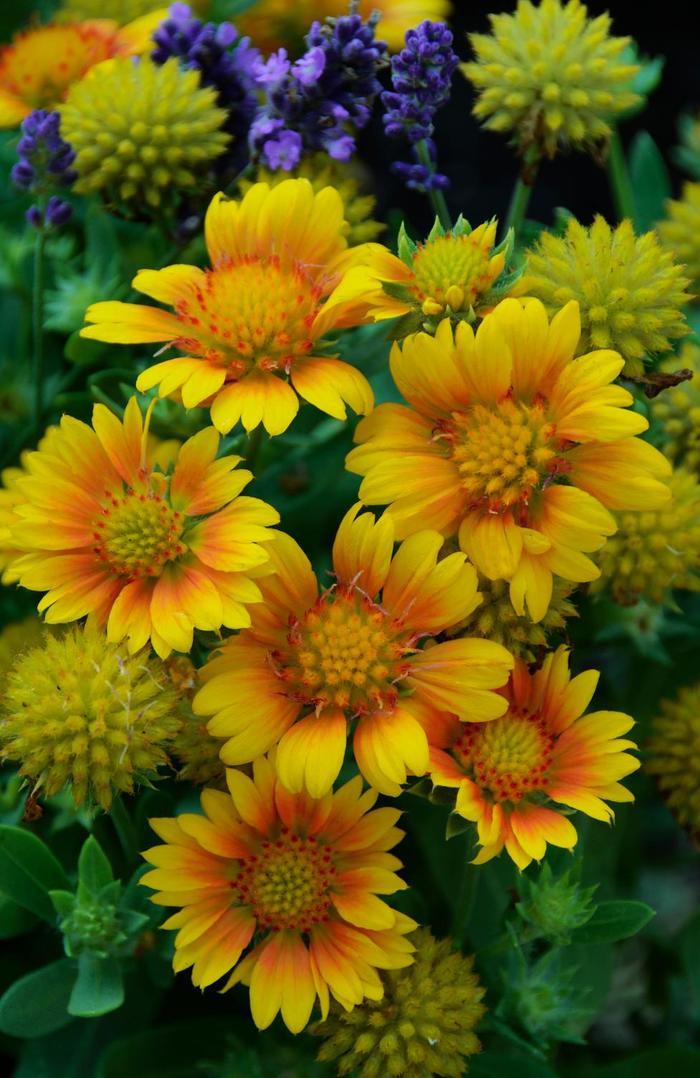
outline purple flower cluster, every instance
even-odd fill
[[[251,152],[270,168],[290,170],[296,167],[304,151],[323,150],[336,160],[347,161],[355,151],[354,131],[362,129],[369,121],[374,100],[382,89],[377,74],[387,63],[387,46],[374,38],[377,16],[371,16],[365,23],[354,10],[349,15],[314,23],[306,37],[307,51],[292,65],[284,48],[257,65],[257,83],[266,92],[266,101],[253,123],[250,134]]]
[[[227,111],[228,118],[223,128],[234,137],[234,152],[242,139],[244,146],[257,105],[254,72],[260,61],[259,50],[250,46],[250,39],[240,37],[236,28],[230,23],[203,23],[192,15],[190,7],[183,3],[175,3],[170,7],[168,15],[152,36],[156,46],[150,56],[155,63],[162,64],[172,57],[176,57],[185,67],[200,70],[201,85],[214,88],[217,92],[217,104]]]
[[[404,179],[409,187],[423,191],[433,188],[445,188],[448,184],[447,178],[435,171],[435,147],[432,139],[435,113],[449,100],[452,76],[458,64],[458,58],[452,47],[453,36],[445,23],[426,20],[416,28],[407,30],[404,49],[391,60],[392,90],[383,92],[381,98],[385,110],[384,126],[387,136],[405,139],[418,157],[417,144],[424,143],[427,154],[423,153],[423,159],[410,163],[398,162],[393,165],[394,171]]]
[[[30,113],[21,124],[22,136],[17,147],[18,160],[12,170],[12,180],[17,187],[38,196],[49,196],[44,209],[37,204],[32,205],[26,215],[28,221],[37,228],[42,228],[45,224],[57,227],[67,222],[72,214],[72,206],[52,192],[59,188],[69,187],[78,176],[72,167],[76,154],[70,145],[60,136],[60,117],[57,112],[38,109]]]

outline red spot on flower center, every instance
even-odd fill
[[[162,495],[151,492],[136,492],[128,489],[122,496],[111,496],[94,524],[95,553],[117,574],[135,578],[160,575],[165,564],[185,553],[187,548],[181,540],[184,522],[182,514],[171,507]]]
[[[224,263],[206,273],[203,285],[191,287],[188,296],[177,303],[176,312],[183,326],[181,338],[176,343],[181,350],[205,359],[212,365],[227,368],[227,381],[235,381],[255,367],[262,370],[288,372],[296,359],[309,354],[314,347],[313,324],[323,299],[329,290],[329,281],[319,282],[299,264],[284,264],[276,255],[268,258],[248,257]]]
[[[397,683],[409,671],[405,659],[414,640],[397,621],[392,620],[381,608],[357,588],[350,586],[333,589],[325,593],[303,617],[291,625],[285,650],[273,654],[272,659],[281,678],[288,682],[287,694],[313,708],[338,707],[359,714],[394,707],[398,694]]]
[[[544,718],[537,713],[531,714],[511,710],[502,717],[488,722],[465,724],[460,740],[453,746],[453,753],[476,784],[497,802],[517,802],[530,793],[544,788],[548,776],[555,736],[549,732]]]
[[[278,840],[263,842],[259,852],[242,861],[233,885],[241,904],[251,906],[260,929],[292,928],[307,933],[313,925],[327,920],[330,906],[330,892],[336,872],[331,849],[311,837],[303,838],[284,827]]]

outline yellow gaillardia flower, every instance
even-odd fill
[[[377,969],[398,969],[411,964],[414,946],[405,936],[417,926],[414,921],[389,907],[379,895],[392,894],[406,886],[394,871],[402,865],[389,851],[404,834],[395,827],[400,811],[388,808],[371,811],[377,794],[363,791],[360,777],[319,799],[289,793],[278,780],[274,760],[262,757],[254,763],[252,779],[239,770],[227,770],[228,793],[205,789],[200,797],[204,815],[185,813],[174,819],[151,819],[151,826],[165,843],[143,854],[154,867],[140,882],[158,891],[152,900],[159,905],[183,907],[162,925],[176,930],[174,966],[176,973],[191,967],[193,984],[203,989],[230,973],[223,991],[240,982],[249,985],[252,1017],[259,1029],[269,1028],[279,1011],[287,1027],[296,1034],[308,1024],[317,997],[325,1019],[331,996],[349,1010],[366,998],[381,999],[384,989]]]
[[[622,54],[631,39],[609,36],[611,20],[607,13],[589,20],[587,8],[577,0],[543,0],[537,7],[527,0],[519,0],[514,13],[490,15],[491,34],[469,34],[476,60],[460,66],[478,93],[472,112],[493,131],[514,133],[514,139],[523,152],[532,146],[537,153],[553,157],[559,148],[571,146],[588,147],[610,136],[614,119],[641,100],[629,86],[639,66],[626,62]]]
[[[479,603],[475,573],[460,551],[438,562],[442,539],[438,532],[424,531],[405,541],[393,557],[394,529],[391,519],[358,512],[357,505],[342,520],[332,552],[336,584],[321,594],[308,559],[291,537],[279,535],[269,549],[275,573],[260,581],[264,604],[251,611],[252,627],[227,641],[221,651],[200,672],[204,685],[194,700],[194,713],[214,715],[208,727],[213,736],[229,738],[220,755],[226,764],[246,764],[279,743],[277,767],[281,783],[295,793],[305,788],[313,796],[323,796],[337,777],[345,754],[348,724],[356,720],[353,745],[357,765],[369,784],[391,797],[399,794],[408,774],[422,775],[428,766],[428,747],[419,719],[422,712],[447,709],[467,721],[484,722],[501,714],[506,704],[493,690],[505,684],[513,659],[498,643],[472,639],[452,640],[421,649],[419,643],[464,619]]]
[[[679,468],[673,473],[669,485],[673,499],[669,505],[655,512],[627,513],[618,516],[618,531],[606,544],[598,557],[601,575],[592,585],[592,591],[608,590],[619,604],[632,604],[643,598],[659,604],[669,597],[670,589],[700,590],[700,486],[695,476]]]
[[[184,355],[152,365],[137,378],[137,387],[142,393],[157,385],[161,396],[179,395],[186,408],[209,404],[214,427],[226,434],[240,421],[248,432],[262,423],[270,435],[285,432],[299,408],[298,395],[337,419],[346,419],[346,404],[364,415],[373,407],[373,395],[367,380],[355,367],[323,354],[325,333],[366,321],[366,305],[361,298],[337,299],[335,291],[349,268],[367,255],[362,245],[349,251],[344,234],[344,208],[338,192],[329,187],[315,194],[307,179],[291,179],[271,188],[265,183],[254,184],[239,203],[219,194],[213,200],[206,215],[205,234],[212,269],[178,264],[162,270],[143,270],[133,279],[134,288],[174,308],[173,314],[152,306],[107,302],[91,305],[85,316],[91,324],[80,332],[87,338],[125,344],[165,341]]]
[[[495,245],[497,220],[486,222],[474,229],[460,216],[453,229],[447,233],[437,219],[425,243],[417,244],[410,240],[402,224],[398,242],[399,258],[377,243],[371,246],[367,264],[351,270],[340,290],[340,296],[362,298],[368,302],[371,317],[376,321],[400,317],[402,321],[394,331],[394,336],[407,336],[421,328],[434,332],[439,320],[447,315],[454,321],[474,321],[508,293],[519,275],[504,272],[512,245],[512,233],[499,246]]]
[[[377,202],[372,194],[361,194],[362,176],[353,165],[333,160],[324,152],[320,151],[303,157],[298,167],[290,172],[279,170],[275,172],[263,166],[258,167],[255,176],[255,182],[263,182],[273,187],[290,178],[303,178],[310,182],[315,193],[329,186],[337,190],[343,202],[345,219],[344,232],[349,245],[353,246],[373,240],[386,228],[384,224],[371,218]],[[243,179],[238,186],[244,195],[250,188],[253,182]]]
[[[34,27],[17,35],[10,44],[0,47],[0,127],[14,127],[35,108],[54,108],[65,96],[71,86],[80,80],[94,66],[112,57],[129,56],[148,51],[152,46],[151,35],[167,11],[162,8],[157,12],[147,15],[120,29],[118,22],[103,17],[84,21]]]
[[[259,0],[254,5],[235,17],[236,25],[243,33],[250,34],[256,45],[264,51],[271,51],[281,45],[298,46],[314,20],[348,15],[348,0],[297,0],[293,4],[288,0]],[[398,51],[403,47],[406,31],[425,19],[443,19],[448,17],[451,7],[450,0],[357,0],[358,13],[366,20],[374,11],[379,12],[380,20],[376,33],[377,39],[386,42],[390,49]]]
[[[324,1040],[317,1057],[320,1062],[335,1062],[338,1075],[354,1074],[360,1078],[428,1078],[436,1075],[460,1078],[466,1070],[466,1058],[479,1052],[481,1045],[473,1029],[487,1011],[482,1002],[485,991],[473,969],[474,959],[453,951],[450,939],[436,940],[427,929],[419,929],[412,938],[416,948],[414,965],[402,970],[390,970],[383,975],[384,995],[379,1001],[367,1000],[349,1012],[335,1006],[325,1022],[316,1024],[311,1031]]]
[[[523,292],[543,301],[550,316],[571,300],[579,302],[581,317],[581,336],[578,348],[579,354],[594,348],[614,348],[625,358],[624,374],[642,375],[644,357],[670,350],[672,341],[690,332],[682,310],[690,298],[685,289],[688,282],[682,265],[676,263],[670,253],[662,249],[654,231],[637,237],[629,220],[624,220],[614,229],[599,215],[591,227],[585,227],[573,218],[569,220],[564,237],[542,232],[536,246],[528,252],[525,276],[522,281]]]
[[[227,148],[231,136],[221,130],[227,113],[216,105],[216,91],[210,87],[201,87],[199,71],[182,69],[175,57],[158,66],[145,57],[136,63],[125,58],[97,66],[80,82],[71,88],[61,109],[61,134],[76,151],[75,168],[79,176],[74,188],[81,193],[99,193],[111,200],[156,208],[182,191],[192,191],[212,164]]]
[[[159,766],[168,762],[167,751],[181,723],[177,713],[177,696],[161,663],[142,654],[130,656],[125,647],[109,643],[104,634],[89,623],[86,628],[74,627],[59,636],[46,632],[42,643],[19,656],[7,678],[0,722],[0,753],[8,760],[19,763],[21,775],[26,776],[36,791],[50,797],[69,784],[76,805],[92,801],[108,811],[115,794],[132,792],[139,780],[151,780]]]
[[[149,459],[146,432],[135,397],[130,400],[122,422],[100,403],[94,407],[92,426],[65,415],[47,447],[27,456],[27,476],[16,483],[24,499],[15,509],[22,522],[12,528],[13,541],[24,553],[12,563],[13,578],[26,588],[47,592],[38,605],[48,622],[69,622],[92,613],[107,630],[110,642],[126,638],[133,653],[150,639],[161,658],[173,650],[190,651],[194,628],[216,631],[223,625],[236,629],[250,623],[246,605],[260,600],[260,592],[249,574],[260,572],[268,559],[265,548],[274,535],[267,527],[278,522],[278,513],[259,499],[238,496],[252,477],[249,471],[235,468],[242,458],[229,456],[216,460],[220,436],[211,428],[204,429],[184,443],[168,471]]]
[[[696,297],[700,291],[700,182],[692,183],[688,182],[684,185],[681,200],[669,200],[666,205],[666,218],[658,223],[657,228],[663,247],[670,251],[677,260],[685,265],[685,271],[691,280],[691,290]]]
[[[693,342],[684,344],[678,356],[672,357],[660,366],[660,370],[671,372],[682,368],[693,372],[692,378],[660,393],[650,404],[652,419],[661,426],[661,444],[664,454],[676,464],[682,464],[687,470],[700,477],[700,347]]]
[[[660,790],[679,823],[694,836],[700,835],[700,683],[681,688],[674,700],[661,700],[661,714],[653,721],[651,736],[646,747],[647,753],[645,769],[657,779]]]
[[[456,789],[455,813],[475,823],[481,848],[473,863],[482,864],[499,854],[504,847],[520,869],[544,856],[547,842],[570,850],[577,842],[577,832],[565,813],[571,808],[608,823],[614,815],[606,801],[629,802],[634,797],[619,781],[637,769],[640,763],[625,750],[637,748],[632,741],[621,739],[633,726],[633,718],[620,712],[602,711],[583,715],[597,686],[598,672],[590,670],[570,679],[567,648],[561,647],[547,655],[541,668],[531,675],[525,662],[518,660],[504,695],[508,705],[505,715],[489,723],[464,724],[447,715],[433,716],[424,723],[431,748],[430,773],[434,785]]]
[[[464,322],[454,330],[447,319],[440,323],[435,338],[420,332],[393,348],[390,361],[394,380],[409,405],[383,404],[357,426],[356,440],[361,444],[348,455],[346,467],[364,477],[359,495],[366,504],[387,504],[399,539],[431,526],[447,537],[458,535],[460,546],[484,577],[510,582],[510,599],[517,614],[541,622],[550,604],[554,575],[576,583],[595,579],[600,572],[587,554],[600,548],[617,527],[610,511],[661,508],[670,496],[664,481],[671,467],[657,449],[633,436],[648,428],[646,419],[627,409],[634,399],[624,388],[612,384],[624,364],[615,351],[598,351],[573,359],[581,330],[577,304],[571,302],[549,323],[541,302],[506,299],[485,317],[476,333]]]

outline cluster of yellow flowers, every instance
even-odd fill
[[[573,849],[575,811],[610,822],[613,803],[633,800],[622,780],[638,767],[628,714],[588,710],[599,676],[593,669],[571,676],[567,647],[549,647],[552,635],[575,611],[569,599],[576,585],[613,579],[616,598],[657,597],[670,582],[693,588],[700,540],[698,482],[642,437],[649,425],[617,378],[685,332],[680,310],[687,297],[683,272],[652,234],[636,238],[630,226],[571,222],[564,237],[542,236],[519,280],[506,272],[512,237],[496,244],[497,221],[436,229],[419,245],[402,235],[399,258],[376,241],[368,203],[352,222],[339,192],[301,176],[249,184],[240,198],[213,197],[203,226],[209,263],[140,270],[132,286],[155,303],[98,302],[87,309],[84,338],[174,352],[141,370],[135,389],[151,397],[145,416],[134,394],[120,418],[98,403],[89,424],[66,415],[6,478],[0,497],[0,552],[6,580],[42,594],[38,607],[48,624],[88,623],[26,644],[3,690],[2,752],[48,795],[69,782],[75,798],[103,805],[172,758],[186,778],[202,783],[201,812],[151,821],[163,843],[145,852],[155,903],[177,908],[164,925],[176,931],[174,969],[190,969],[195,986],[249,984],[253,1019],[264,1030],[279,1014],[292,1032],[307,1027],[317,1001],[324,1020],[334,1005],[327,1059],[350,1053],[353,1006],[367,1005],[367,1062],[351,1052],[342,1064],[366,1074],[412,1073],[404,1041],[422,979],[399,980],[416,952],[444,996],[420,1036],[426,1068],[449,1007],[464,1011],[450,1027],[456,1053],[474,1052],[481,995],[470,969],[384,900],[406,886],[398,873],[399,809],[373,806],[380,794],[393,799],[417,776],[451,792],[453,811],[472,827],[478,865],[506,851],[520,869],[543,857],[548,844]],[[515,15],[494,18],[495,38],[475,38],[477,61],[466,70],[481,92],[479,112],[500,130],[524,124],[549,153],[557,142],[597,140],[609,133],[608,120],[636,99],[604,17],[587,23],[580,3],[521,2]],[[155,206],[171,181],[192,187],[205,144],[224,143],[213,97],[176,65],[136,67],[116,56],[70,89],[62,113],[85,191],[119,184],[120,198],[141,197]],[[358,502],[342,517],[332,549],[333,583],[324,588],[272,505],[243,493],[253,476],[220,442],[235,427],[281,436],[304,402],[343,422],[349,409],[361,416],[346,468],[361,479]],[[404,403],[376,403],[360,365],[328,354],[332,332],[401,316],[407,332],[391,346],[390,371]],[[210,423],[183,443],[160,445],[148,430],[159,397],[208,412]],[[151,100],[192,133],[190,156],[177,154],[144,123]],[[128,81],[140,82],[127,139],[110,128],[112,109]],[[197,631],[219,634],[220,644],[198,672],[188,659]],[[523,48],[545,90],[511,76]],[[563,17],[568,28],[555,64],[540,58]],[[337,786],[349,745],[357,774]],[[668,530],[682,531],[688,548],[669,550]],[[81,134],[99,127],[105,137],[82,145]],[[381,1072],[382,1052],[395,1069]]]

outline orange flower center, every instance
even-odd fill
[[[264,841],[259,853],[243,861],[233,885],[241,904],[251,906],[260,929],[292,928],[306,933],[315,924],[327,919],[330,902],[329,892],[335,873],[331,850],[321,845],[312,837],[303,838],[284,828],[278,841]]]
[[[284,265],[275,255],[269,258],[248,258],[220,266],[206,273],[204,285],[191,288],[189,295],[177,302],[176,311],[183,325],[183,335],[175,344],[183,351],[200,356],[216,366],[227,367],[227,380],[235,381],[254,367],[268,371],[289,371],[295,359],[308,354],[314,346],[313,324],[326,290],[322,285],[310,279],[300,264]]]
[[[485,723],[468,723],[453,751],[475,782],[497,802],[519,801],[529,793],[542,788],[547,776],[555,737],[547,731],[545,720],[537,714],[518,713],[510,711],[502,717]]]
[[[287,639],[291,649],[286,655],[273,655],[273,660],[281,660],[280,676],[290,681],[290,695],[315,708],[332,706],[351,709],[355,713],[365,713],[395,706],[397,695],[396,682],[407,673],[401,658],[409,651],[409,637],[374,603],[356,588],[339,588],[323,595],[301,620],[292,625]]]
[[[492,512],[502,511],[517,503],[527,504],[534,490],[566,467],[554,426],[548,419],[542,405],[515,404],[507,399],[492,409],[479,404],[472,406],[467,412],[457,413],[445,427],[445,436],[450,445],[450,454],[459,469],[462,483],[472,505],[485,507]]]
[[[95,552],[115,573],[133,578],[159,575],[166,563],[185,553],[187,548],[181,541],[184,523],[182,513],[174,510],[160,494],[128,491],[120,498],[113,495],[94,526]]]
[[[414,277],[413,292],[425,314],[439,314],[448,305],[454,310],[468,309],[474,302],[479,293],[488,290],[491,282],[489,267],[489,249],[484,249],[473,235],[453,236],[449,234],[428,242],[415,253],[412,264]]]
[[[48,26],[27,32],[5,49],[0,59],[0,86],[23,101],[32,109],[54,105],[61,101],[69,87],[84,75],[91,66],[112,56],[116,50],[116,35],[110,23],[99,26],[87,23],[82,25]]]

